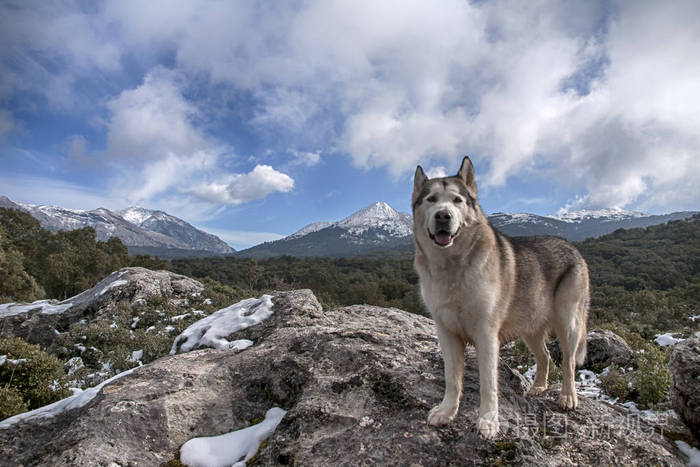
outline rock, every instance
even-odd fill
[[[43,300],[28,304],[10,304],[0,305],[0,336],[11,336],[20,337],[31,343],[39,344],[43,347],[48,347],[54,342],[57,332],[64,332],[73,322],[114,310],[122,300],[132,305],[155,298],[164,300],[175,306],[187,307],[189,298],[205,290],[201,283],[190,278],[167,271],[154,271],[139,267],[121,269],[109,275],[92,288],[61,302]]]
[[[672,385],[670,391],[670,398],[675,410],[690,429],[697,440],[700,440],[700,334],[676,344],[672,353],[669,363],[669,370],[672,380]]]
[[[495,441],[480,440],[474,424],[479,392],[474,350],[468,350],[462,405],[454,422],[440,429],[426,425],[427,412],[442,399],[443,370],[432,320],[398,310],[367,306],[352,306],[324,312],[310,290],[274,293],[274,316],[235,335],[231,339],[252,339],[256,344],[242,351],[207,349],[161,358],[105,385],[90,403],[47,420],[24,421],[0,431],[4,462],[8,465],[92,466],[97,465],[159,465],[177,457],[181,445],[193,437],[220,435],[258,422],[271,407],[277,406],[289,411],[257,456],[258,465],[419,465],[424,466],[482,464],[568,465],[574,464],[683,465],[684,460],[678,449],[642,421],[630,426],[629,412],[581,397],[578,411],[562,413],[557,404],[557,388],[535,398],[522,395],[529,385],[503,362],[499,368],[501,433]]]
[[[611,331],[600,329],[595,329],[588,332],[586,339],[587,347],[587,354],[582,368],[598,371],[612,364],[624,367],[631,363],[634,354],[631,348],[624,340],[624,339]],[[558,343],[555,339],[547,345],[553,360],[559,364],[561,363],[561,353]]]

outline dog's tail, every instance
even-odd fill
[[[587,331],[586,326],[590,299],[588,293],[586,293],[584,298],[579,305],[578,315],[579,323],[578,330],[579,328],[579,336],[576,350],[575,359],[577,365],[582,366],[585,360],[587,351],[587,343],[586,339],[587,335]]]

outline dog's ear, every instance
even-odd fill
[[[428,179],[420,165],[418,165],[415,172],[414,179],[414,193],[420,193],[424,184]]]
[[[465,156],[463,160],[459,171],[457,175],[458,178],[462,179],[462,180],[470,191],[472,191],[475,196],[477,192],[477,186],[475,177],[475,173],[473,165],[469,157]]]

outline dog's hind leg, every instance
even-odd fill
[[[546,345],[546,339],[548,332],[547,328],[543,328],[531,335],[521,337],[535,357],[537,367],[534,381],[529,393],[535,395],[542,393],[547,389],[548,383],[548,376],[550,355]]]
[[[568,410],[575,409],[578,403],[575,385],[575,370],[577,361],[582,361],[585,356],[585,339],[588,298],[588,276],[585,264],[572,268],[561,281],[555,293],[555,307],[557,315],[555,330],[562,353],[562,387],[559,402],[561,407]]]
[[[443,328],[440,324],[436,323],[439,343],[444,363],[445,385],[445,392],[442,402],[431,410],[428,416],[428,423],[432,425],[443,425],[448,423],[453,419],[457,412],[459,407],[459,402],[461,397],[465,355],[465,343],[459,336]]]

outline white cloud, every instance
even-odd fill
[[[426,175],[430,178],[439,178],[446,177],[447,175],[447,170],[445,167],[441,166],[435,166],[437,167],[432,167],[428,169],[427,168]]]
[[[294,186],[294,180],[287,175],[274,169],[267,165],[257,165],[252,171],[246,174],[236,174],[230,175],[223,180],[209,183],[201,183],[184,191],[200,199],[215,203],[236,205],[263,198],[275,192],[290,192]]]
[[[294,159],[291,163],[294,165],[300,165],[313,166],[318,164],[321,160],[321,151],[312,152],[306,151],[293,151]]]
[[[696,57],[700,44],[700,4],[696,0],[599,2],[498,0],[489,2],[443,1],[438,9],[428,2],[319,1],[298,3],[122,1],[82,10],[72,3],[6,4],[0,15],[2,58],[22,65],[18,69],[0,68],[0,99],[15,89],[42,89],[47,98],[63,106],[75,99],[77,79],[99,72],[109,77],[119,73],[125,56],[149,69],[165,55],[174,71],[152,69],[142,85],[109,100],[108,155],[147,159],[155,178],[159,164],[178,181],[170,184],[212,201],[235,204],[250,197],[231,190],[231,181],[216,175],[217,157],[195,176],[182,177],[173,167],[196,153],[218,154],[221,146],[203,131],[200,103],[186,99],[185,87],[203,84],[209,100],[225,107],[242,95],[254,105],[243,113],[252,130],[274,137],[282,147],[315,147],[328,154],[346,153],[359,167],[384,167],[397,176],[412,171],[416,164],[456,168],[464,153],[489,170],[479,175],[483,186],[500,186],[515,174],[547,178],[579,194],[582,204],[608,206],[690,207],[700,199],[700,134],[700,65]],[[55,75],[40,57],[55,57]],[[144,193],[157,193],[155,181]]]
[[[112,115],[108,124],[108,152],[111,156],[144,159],[156,159],[175,154],[180,156],[190,154],[212,143],[207,141],[203,133],[194,126],[193,121],[198,112],[197,108],[184,98],[179,75],[161,68],[154,68],[145,78],[143,84],[133,89],[125,90],[117,97],[107,102],[107,106]]]

